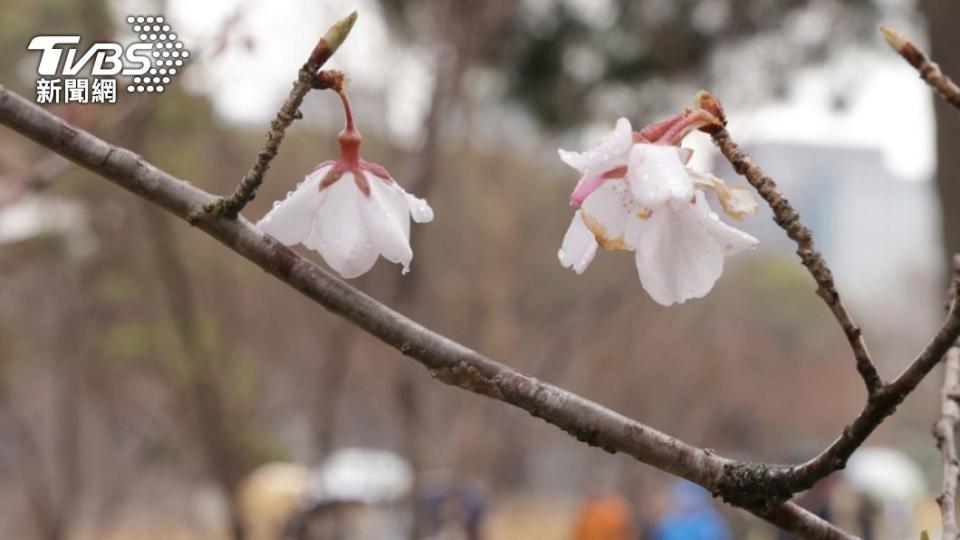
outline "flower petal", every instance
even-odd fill
[[[392,262],[402,264],[405,272],[411,262],[413,254],[410,244],[410,213],[405,192],[395,183],[387,184],[375,178],[370,184],[371,188],[370,197],[360,202],[362,216],[369,238],[381,255]]]
[[[576,209],[580,208],[587,197],[588,197],[598,188],[602,185],[605,180],[602,175],[592,174],[585,174],[578,182],[570,196],[570,206]]]
[[[358,189],[351,173],[346,173],[340,180],[324,189],[326,196],[316,215],[312,230],[303,243],[307,247],[320,253],[325,262],[346,279],[354,278],[366,272],[372,267],[379,255],[379,250],[369,236],[363,217],[363,206],[370,203]]]
[[[627,183],[622,179],[610,179],[605,182],[590,195],[584,202],[581,208],[583,221],[587,227],[594,235],[598,244],[605,249],[626,249],[623,238],[627,221],[630,213],[631,201]]]
[[[705,228],[714,238],[726,255],[734,254],[742,251],[756,248],[758,240],[754,237],[722,222],[719,217],[710,207],[703,192],[698,190],[696,197],[695,210],[697,217]]]
[[[727,186],[723,180],[710,173],[701,173],[688,168],[697,188],[712,190],[717,196],[726,214],[735,219],[740,220],[757,212],[758,207],[756,199],[752,190]]]
[[[724,255],[720,245],[702,223],[693,204],[682,200],[655,209],[640,231],[636,251],[636,265],[643,287],[656,302],[666,306],[707,295],[722,272]]]
[[[584,174],[602,174],[609,170],[627,163],[627,154],[632,144],[632,131],[630,123],[626,118],[620,118],[617,122],[614,131],[607,135],[596,145],[584,152],[575,152],[559,149],[559,155],[564,162]]]
[[[404,193],[411,216],[414,221],[418,223],[428,223],[434,220],[434,213],[432,209],[425,199],[419,198],[404,191]]]
[[[319,184],[331,167],[327,166],[318,169],[309,175],[282,201],[275,202],[273,208],[255,225],[259,230],[274,237],[283,244],[288,246],[303,242],[310,233],[317,211],[326,196],[326,190],[320,191]]]
[[[595,256],[598,246],[593,234],[587,227],[582,217],[582,211],[578,210],[574,215],[569,227],[563,239],[561,248],[558,252],[558,257],[562,266],[573,270],[578,274],[582,274],[592,261]]]
[[[683,164],[677,148],[673,146],[646,144],[635,144],[629,152],[627,177],[634,197],[641,205],[653,209],[671,200],[690,200],[694,194],[693,181]]]

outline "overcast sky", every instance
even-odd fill
[[[333,21],[355,9],[361,13],[352,34],[330,65],[345,70],[356,87],[379,89],[388,88],[385,125],[394,138],[408,136],[426,109],[430,80],[429,55],[392,46],[377,1],[355,0],[253,2],[248,0],[212,0],[201,2],[170,0],[171,19],[189,46],[199,47],[208,42],[225,20],[241,6],[245,13],[239,35],[250,35],[256,46],[250,51],[234,45],[214,63],[202,63],[190,70],[188,82],[195,90],[211,94],[221,115],[237,122],[267,123],[287,93],[295,73],[316,40]],[[913,70],[894,55],[882,50],[848,51],[838,55],[830,65],[798,73],[786,100],[750,109],[729,111],[732,132],[744,141],[797,141],[882,148],[887,166],[905,180],[927,180],[934,166],[932,97]],[[689,144],[702,151],[696,164],[706,164],[711,147],[706,140],[693,138]],[[832,107],[837,89],[849,92],[848,107],[839,112]],[[593,137],[593,129],[585,129],[585,140]]]

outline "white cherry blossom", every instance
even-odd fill
[[[580,274],[590,265],[598,249],[634,251],[637,269],[642,285],[652,299],[665,306],[705,296],[722,273],[725,256],[755,248],[757,240],[748,234],[726,224],[709,208],[704,189],[714,191],[727,214],[737,220],[756,211],[756,203],[748,190],[728,187],[715,176],[698,172],[686,166],[691,151],[673,145],[644,142],[642,132],[629,137],[630,144],[623,148],[622,126],[626,121],[621,119],[616,130],[595,148],[579,154],[561,151],[562,159],[584,174],[591,184],[586,189],[582,178],[571,201],[578,209],[565,235],[558,255],[562,265]],[[660,124],[657,130],[668,131],[670,127]]]
[[[257,223],[258,229],[288,246],[300,244],[319,253],[326,263],[344,278],[355,278],[369,271],[380,256],[403,267],[403,274],[408,271],[414,254],[410,246],[410,218],[419,223],[432,222],[433,212],[426,201],[405,192],[383,167],[359,158],[360,133],[355,130],[347,98],[341,94],[347,118],[347,126],[340,135],[341,159],[322,163],[282,201],[275,202],[272,210]]]

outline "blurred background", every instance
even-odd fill
[[[123,21],[129,14],[164,14],[193,55],[164,95],[120,95],[116,106],[52,106],[51,111],[213,193],[229,193],[254,160],[264,133],[312,46],[330,24],[355,8],[361,15],[347,42],[328,65],[346,71],[367,159],[385,165],[407,190],[430,200],[436,221],[414,229],[412,273],[383,262],[353,284],[417,320],[500,361],[725,456],[775,462],[806,460],[831,440],[860,409],[865,396],[844,337],[767,210],[739,225],[762,240],[757,252],[729,259],[724,275],[708,298],[662,309],[643,293],[630,254],[605,252],[582,277],[560,267],[556,253],[572,213],[567,201],[577,174],[560,163],[555,149],[588,146],[624,115],[639,127],[690,105],[695,91],[706,87],[726,104],[731,132],[785,191],[814,232],[886,378],[898,373],[932,336],[943,311],[948,252],[960,251],[960,114],[943,109],[909,66],[885,47],[876,29],[882,23],[909,34],[952,74],[960,76],[960,5],[954,0],[340,0],[218,1],[0,0],[0,83],[33,97],[38,57],[25,46],[36,34],[82,34],[84,42],[133,39]],[[465,539],[777,538],[776,532],[657,470],[586,446],[523,412],[434,382],[425,370],[326,312],[185,224],[4,130],[0,130],[0,527],[5,538],[66,539],[420,538]],[[934,374],[879,431],[848,469],[802,497],[807,506],[867,538],[916,538],[924,527],[936,537],[940,464],[930,429],[938,410],[939,374]],[[317,163],[335,156],[342,114],[333,93],[312,92],[246,216],[256,221]],[[688,138],[696,166],[743,185],[701,133]]]

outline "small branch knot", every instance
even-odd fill
[[[348,80],[344,73],[338,70],[322,70],[315,75],[312,84],[313,89],[320,90],[332,90],[338,93],[342,92],[347,84]]]

